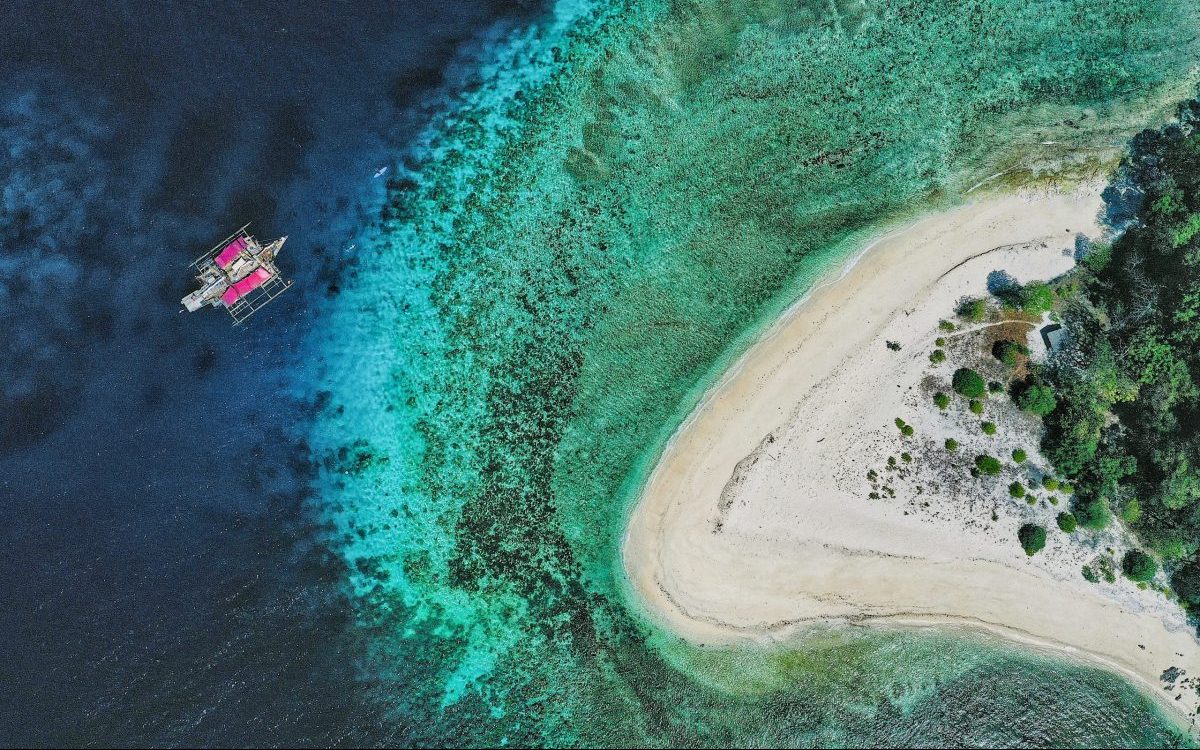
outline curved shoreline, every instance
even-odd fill
[[[718,380],[664,448],[630,516],[621,547],[629,585],[652,619],[695,643],[791,640],[810,623],[842,621],[874,625],[963,626],[1098,664],[1135,680],[1186,721],[1199,696],[1190,687],[1165,694],[1159,675],[1173,665],[1200,676],[1200,646],[1179,609],[1155,592],[1085,583],[1076,566],[1061,570],[1072,552],[1064,542],[1029,560],[1015,543],[1015,528],[951,533],[957,527],[865,500],[849,477],[867,470],[856,454],[864,444],[883,440],[893,414],[905,414],[937,324],[962,293],[981,293],[988,270],[1012,271],[1022,280],[1058,275],[1073,265],[1063,252],[1079,232],[1098,237],[1099,191],[1088,189],[1071,193],[993,196],[925,218],[873,241],[797,302]],[[903,342],[905,351],[891,356],[882,345],[886,336]],[[927,499],[962,515],[935,491]]]

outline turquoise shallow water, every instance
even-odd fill
[[[764,325],[880,225],[955,202],[984,178],[999,186],[1104,175],[1130,133],[1162,120],[1195,83],[1197,10],[1189,2],[1065,0],[1058,2],[786,2],[564,3],[544,22],[506,39],[410,155],[360,253],[356,279],[342,294],[323,343],[329,403],[312,442],[326,457],[320,495],[350,568],[359,628],[371,645],[358,670],[390,718],[381,735],[394,742],[444,744],[1009,745],[1159,745],[1174,742],[1178,732],[1141,693],[1114,676],[973,635],[833,630],[772,650],[699,650],[653,629],[623,592],[618,546],[626,514],[655,455],[706,386]]]

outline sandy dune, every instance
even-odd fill
[[[1092,189],[1071,193],[992,197],[921,221],[878,240],[853,263],[792,308],[717,385],[667,446],[630,519],[622,551],[630,584],[652,616],[689,639],[704,642],[790,638],[807,623],[831,618],[873,623],[943,623],[990,629],[1008,637],[1072,652],[1122,671],[1186,714],[1196,708],[1197,696],[1190,687],[1165,691],[1159,676],[1170,666],[1200,676],[1200,647],[1178,608],[1155,591],[1140,591],[1128,582],[1092,585],[1081,577],[1079,562],[1093,553],[1048,524],[1050,541],[1045,552],[1028,559],[1015,539],[1024,509],[1005,497],[1004,486],[942,492],[934,482],[917,498],[868,500],[865,472],[900,450],[896,415],[916,425],[916,442],[931,450],[952,432],[920,392],[938,320],[948,316],[962,294],[984,294],[988,273],[1001,269],[1022,280],[1052,277],[1070,268],[1076,233],[1098,236],[1099,192]],[[888,351],[885,340],[901,342],[901,352]]]

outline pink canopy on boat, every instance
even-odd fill
[[[240,252],[248,246],[244,237],[239,237],[228,245],[216,256],[215,261],[218,266],[224,268],[228,266]]]
[[[272,277],[271,272],[264,268],[258,268],[245,278],[231,285],[222,295],[222,301],[228,306],[258,287]]]

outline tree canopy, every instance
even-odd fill
[[[1058,287],[1059,312],[1070,342],[1015,395],[1020,406],[1045,418],[1043,451],[1059,475],[1070,478],[1075,490],[1073,513],[1082,527],[1094,529],[1108,525],[1115,508],[1145,548],[1174,567],[1169,579],[1183,601],[1200,604],[1200,561],[1186,558],[1200,548],[1200,103],[1193,101],[1181,107],[1179,123],[1137,135],[1116,176],[1125,194],[1140,196],[1140,201],[1109,207],[1126,229],[1112,244],[1093,247],[1073,276],[1068,294]],[[1121,569],[1133,580],[1147,581],[1159,567],[1154,555],[1135,549],[1124,556]]]
[[[1026,523],[1018,530],[1018,539],[1027,556],[1031,556],[1042,550],[1045,546],[1046,540],[1046,532],[1044,527],[1030,523]]]
[[[952,375],[952,385],[955,391],[961,395],[970,398],[976,398],[984,396],[987,391],[986,382],[978,372],[968,368],[960,368]]]

